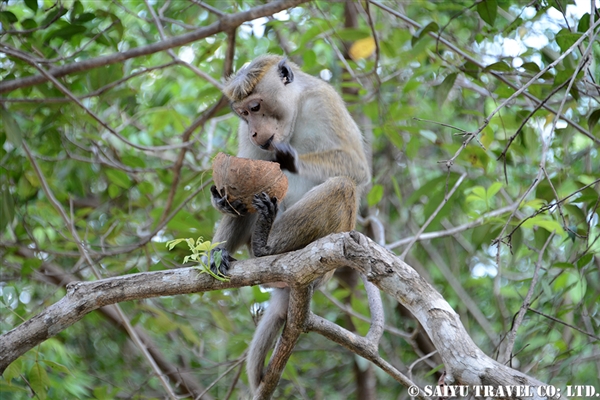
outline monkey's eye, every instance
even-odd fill
[[[249,104],[249,108],[251,112],[258,112],[260,109],[260,103],[258,102],[252,102]]]

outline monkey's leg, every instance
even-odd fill
[[[332,233],[349,231],[354,229],[357,209],[356,188],[352,180],[345,177],[334,177],[315,187],[296,203],[276,219],[277,209],[277,201],[264,194],[257,195],[253,203],[259,213],[252,239],[253,254],[258,257],[273,254],[278,254],[302,248],[317,239]],[[274,289],[268,307],[260,321],[249,348],[247,360],[247,371],[252,392],[255,392],[261,381],[265,359],[269,350],[273,347],[278,334],[286,319],[289,299],[289,289]],[[334,271],[330,271],[326,276],[318,280],[317,285],[329,279]]]
[[[357,207],[356,186],[350,178],[344,177],[333,177],[310,190],[296,203],[288,209],[279,217],[275,220],[276,204],[271,207],[265,204],[263,210],[259,209],[257,224],[253,233],[252,246],[255,256],[262,256],[283,253],[299,249],[318,239],[333,233],[346,232],[354,229],[355,225]],[[262,204],[273,200],[263,195],[260,199]]]

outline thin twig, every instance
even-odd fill
[[[399,257],[403,260],[408,252],[424,231],[437,215],[442,208],[460,185],[466,177],[466,173],[463,173],[459,178],[453,187],[448,194],[447,194],[427,220],[421,227],[417,233],[409,243],[402,253]]]
[[[501,215],[514,209],[515,203],[498,209],[485,214],[471,222],[441,231],[423,233],[418,237],[415,235],[393,242],[385,246],[389,250],[411,243],[415,238],[419,241],[429,240],[443,237],[452,236],[464,231],[480,226],[490,219]]]
[[[517,335],[517,331],[523,320],[525,314],[531,303],[531,299],[538,280],[538,275],[543,263],[543,257],[547,248],[554,236],[554,232],[549,235],[549,236],[539,253],[530,285],[527,293],[513,323],[511,330],[507,333],[506,338],[507,341],[504,353],[498,361],[507,364],[511,359],[511,355]]]
[[[565,322],[553,316],[547,314],[543,312],[537,310],[530,307],[528,307],[528,310],[551,320],[565,326],[575,330],[597,341],[600,341],[600,336],[595,335],[584,330],[574,325]]]

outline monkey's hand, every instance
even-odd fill
[[[231,202],[227,201],[227,196],[222,196],[218,190],[215,185],[212,185],[210,191],[211,189],[212,196],[211,200],[213,205],[216,209],[222,213],[234,216],[243,216],[248,213],[248,209],[239,199]]]
[[[298,173],[298,154],[296,150],[290,145],[286,143],[274,144],[275,150],[275,162],[279,163],[282,170],[287,170],[293,173]]]
[[[222,275],[227,276],[232,262],[237,261],[236,259],[232,257],[226,249],[221,247],[218,247],[211,250],[210,257],[210,268],[213,273]]]
[[[258,213],[258,217],[252,237],[252,250],[255,257],[260,257],[272,254],[272,250],[268,244],[268,239],[270,231],[277,214],[278,206],[276,197],[270,198],[267,193],[263,192],[259,194],[255,194],[253,199],[252,204],[256,209]]]

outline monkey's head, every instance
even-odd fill
[[[250,142],[264,150],[274,151],[277,145],[286,141],[292,133],[297,107],[298,89],[293,86],[295,65],[287,61],[284,57],[273,55],[265,55],[257,58],[227,81],[223,91],[232,102],[231,107],[247,126],[247,131]]]

